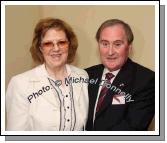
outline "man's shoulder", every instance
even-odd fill
[[[155,73],[155,72],[148,68],[140,64],[133,61],[131,61],[131,64],[134,68],[135,66],[136,72],[137,74],[141,74],[146,76],[147,75],[154,75]]]
[[[128,74],[130,79],[131,78],[133,80],[134,84],[134,86],[139,87],[144,87],[148,85],[151,85],[151,83],[154,84],[155,76],[155,72],[148,68],[142,65],[131,60],[128,60],[126,64],[126,68],[125,66],[123,71],[122,69],[121,75],[124,75],[126,73],[127,76]]]
[[[100,64],[96,65],[89,67],[85,69],[88,73],[92,73],[100,71],[104,69],[104,65]]]

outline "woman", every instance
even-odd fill
[[[78,46],[77,39],[73,31],[69,25],[60,19],[47,18],[39,21],[39,22],[36,26],[32,43],[30,50],[32,57],[36,62],[40,63],[40,65],[33,69],[21,74],[14,76],[11,80],[8,86],[6,98],[7,116],[7,130],[30,130],[34,131],[36,130],[40,131],[44,130],[48,131],[51,130],[55,131],[57,130],[64,131],[83,130],[87,119],[88,107],[88,98],[87,83],[85,82],[88,77],[85,71],[75,67],[71,65],[69,65],[73,60]]]

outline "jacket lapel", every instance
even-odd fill
[[[116,88],[116,89],[120,89],[121,91],[126,93],[130,93],[130,90],[133,85],[133,81],[134,81],[132,77],[135,77],[132,75],[136,72],[134,72],[135,68],[132,67],[132,63],[133,64],[131,60],[129,59],[128,59],[124,66],[121,69],[114,80],[112,84],[112,86],[115,86]],[[115,89],[114,92],[113,90],[109,90],[104,100],[104,104],[103,105],[100,109],[96,115],[97,118],[108,106],[111,106],[113,98],[113,95],[118,94]],[[126,105],[126,102],[125,103]]]
[[[73,82],[72,81],[70,88],[73,88],[71,89],[73,97],[76,102],[77,104],[78,102],[77,101],[79,100],[80,94],[82,87],[83,84],[80,82],[77,83]],[[77,75],[73,73],[73,75],[72,73],[70,77],[75,78],[79,78],[77,79],[81,78]]]
[[[38,91],[41,90],[43,91],[43,94],[39,96],[41,97],[38,98],[42,98],[51,104],[56,107],[58,107],[60,103],[59,102],[58,96],[54,91],[52,86],[48,79],[44,64],[39,66],[35,69],[35,75],[33,79],[30,79],[30,83],[31,81],[33,85],[33,89]],[[47,90],[45,89],[47,86]]]
[[[89,96],[89,118],[93,119],[95,105],[98,93],[100,81],[101,81],[102,76],[104,68],[105,67],[101,64],[96,70],[97,71],[92,73],[94,74],[90,73],[89,74],[89,78],[90,78],[89,80],[93,79],[98,81],[97,82],[96,84],[89,84],[88,88]]]
[[[58,94],[52,85],[54,83],[50,83],[48,79],[46,78],[42,81],[40,82],[44,84],[42,85],[46,84],[50,86],[50,90],[47,92],[44,93],[46,94],[42,97],[55,107],[59,107],[60,105],[59,97],[60,98],[59,96],[61,95],[58,95]]]

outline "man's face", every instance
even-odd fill
[[[132,46],[131,44],[128,44],[127,36],[126,35],[125,30],[124,30],[122,25],[115,25],[113,26],[107,27],[102,30],[100,36],[98,43],[99,47],[100,54],[101,60],[103,65],[111,71],[114,71],[120,69],[126,61],[128,57],[129,52]]]

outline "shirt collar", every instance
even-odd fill
[[[120,69],[110,72],[109,70],[110,69],[104,68],[103,73],[103,75],[104,77],[106,73],[112,73],[116,78],[116,76],[120,70]]]
[[[67,75],[68,76],[70,76],[72,72],[70,66],[71,65],[66,64],[65,67],[66,65]]]
[[[39,66],[38,75],[44,76],[52,79],[54,78],[50,77],[46,69],[45,64],[43,64]],[[71,74],[71,69],[69,65],[67,64],[65,65],[67,72],[67,76],[70,76]]]

